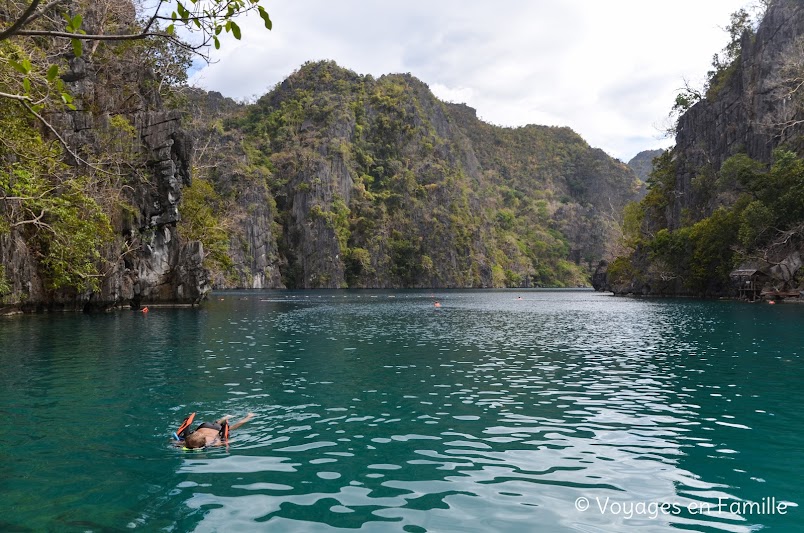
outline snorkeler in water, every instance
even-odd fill
[[[228,420],[232,415],[227,415],[213,422],[202,422],[193,432],[190,428],[196,413],[192,413],[184,421],[174,435],[178,445],[191,449],[202,448],[208,446],[219,446],[225,444],[228,440],[229,432],[240,427],[253,418],[254,414],[249,413],[242,419],[230,425]]]

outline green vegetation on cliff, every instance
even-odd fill
[[[639,182],[626,166],[593,149],[570,129],[541,127],[501,128],[482,123],[469,108],[439,102],[423,83],[409,75],[361,76],[329,62],[309,63],[235,119],[224,121],[230,132],[243,131],[250,163],[266,171],[270,193],[276,201],[276,219],[281,227],[277,246],[286,266],[281,268],[284,285],[294,287],[431,287],[575,286],[588,284],[589,268],[606,253],[606,244],[620,207],[635,194]]]
[[[0,188],[3,204],[0,210],[0,236],[17,236],[25,242],[27,250],[41,263],[41,272],[48,289],[98,290],[100,274],[99,265],[102,248],[112,240],[110,220],[100,198],[95,198],[98,184],[62,162],[62,153],[58,146],[45,142],[37,131],[31,128],[28,117],[16,106],[0,101],[0,111],[4,118],[3,141],[0,145],[0,161],[7,162],[0,167]],[[4,292],[11,292],[8,283],[0,283],[5,288]]]
[[[790,252],[804,235],[804,160],[792,151],[776,149],[771,168],[742,154],[737,154],[726,160],[719,171],[709,176],[705,173],[707,199],[716,198],[718,206],[705,216],[685,220],[681,227],[670,229],[661,223],[676,194],[674,187],[676,172],[672,151],[659,158],[654,172],[649,182],[649,193],[640,203],[630,205],[626,211],[625,239],[629,247],[639,252],[629,258],[621,257],[609,267],[609,281],[614,287],[630,284],[642,272],[666,282],[676,281],[684,291],[699,295],[711,295],[728,293],[730,271],[746,260],[761,260],[772,262]]]
[[[168,1],[153,4],[106,0],[35,1],[9,0],[0,5],[0,121],[3,127],[0,162],[0,303],[32,310],[53,307],[89,308],[136,302],[149,293],[157,300],[200,297],[203,290],[203,276],[195,276],[200,247],[174,237],[181,183],[190,184],[184,151],[190,144],[176,127],[178,120],[164,111],[166,104],[175,105],[193,53],[203,55],[223,31],[240,38],[237,16],[252,11],[258,12],[268,30],[272,22],[258,0]],[[186,203],[194,223],[186,226],[188,235],[203,237],[208,243],[211,259],[227,266],[228,257],[221,251],[230,236],[207,229],[212,225],[203,204],[215,195],[201,184]],[[181,27],[193,34],[192,45],[177,39],[175,29]]]
[[[744,9],[733,14],[728,28],[730,43],[714,60],[706,88],[691,99],[689,91],[681,94],[673,111],[682,112],[677,121],[676,147],[656,159],[644,199],[625,208],[622,242],[625,252],[608,266],[608,287],[619,293],[710,296],[737,295],[737,281],[745,288],[746,275],[762,279],[759,289],[796,293],[804,287],[804,282],[799,271],[804,250],[804,168],[801,111],[803,107],[801,44],[804,39],[804,16],[799,3],[791,0],[770,1],[761,23],[756,27]]]
[[[178,279],[202,264],[217,287],[490,287],[587,285],[590,268],[606,254],[623,205],[632,198],[639,184],[631,169],[592,148],[568,128],[501,128],[482,123],[469,108],[437,101],[425,84],[409,75],[361,76],[329,62],[309,63],[249,107],[183,87],[189,62],[188,48],[129,3],[79,1],[68,19],[56,10],[26,19],[25,2],[15,1],[0,9],[8,21],[20,20],[18,27],[0,26],[0,100],[11,139],[2,147],[0,250],[0,293],[33,300],[92,300],[100,290],[112,301],[127,297],[135,306],[150,289],[165,299],[203,283]],[[250,8],[265,12],[254,2],[223,0],[202,4],[224,10],[203,14],[201,37],[214,43],[219,32],[240,33],[233,16]],[[175,24],[195,24],[190,8],[175,2]],[[167,104],[185,112],[184,132],[177,129],[177,115],[164,112]],[[52,297],[42,294],[45,289],[61,293]]]

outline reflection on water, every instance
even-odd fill
[[[796,504],[804,495],[799,412],[803,306],[763,306],[726,302],[622,300],[585,291],[389,292],[226,292],[199,311],[155,310],[146,316],[126,312],[105,316],[23,317],[0,322],[5,347],[1,362],[10,377],[0,388],[0,411],[17,426],[18,443],[0,442],[12,475],[0,484],[14,513],[0,527],[105,529],[123,527],[202,531],[358,528],[371,531],[489,531],[556,530],[601,531],[682,529],[748,531],[764,525],[790,529],[802,520]],[[258,416],[235,433],[229,446],[186,453],[171,447],[165,439],[190,410],[203,419],[252,411]],[[759,502],[769,496],[789,506],[785,515],[736,512],[724,505],[741,501]]]

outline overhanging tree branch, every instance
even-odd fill
[[[37,36],[58,37],[70,39],[88,40],[109,41],[139,40],[149,37],[158,37],[162,38],[175,39],[174,37],[164,32],[156,32],[146,31],[134,34],[80,34],[61,31],[39,30],[20,30],[16,35],[27,36]]]
[[[46,117],[50,113],[76,109],[71,95],[64,85],[66,79],[56,58],[70,56],[64,45],[72,45],[72,55],[82,56],[82,43],[93,42],[92,56],[100,42],[153,41],[165,57],[175,57],[183,52],[196,53],[209,62],[207,51],[211,46],[220,47],[221,34],[228,33],[237,39],[241,39],[241,31],[234,19],[249,12],[258,11],[267,29],[271,29],[272,23],[260,0],[155,0],[137,16],[136,10],[121,23],[113,17],[108,25],[104,10],[118,2],[128,4],[127,0],[80,1],[60,0],[4,0],[0,25],[0,39],[12,52],[3,56],[6,78],[0,89],[0,99],[16,102],[47,129],[75,162],[109,175],[113,173],[92,164],[76,150]],[[29,50],[36,50],[41,44],[38,37],[49,38],[48,46],[58,49],[58,53],[45,57],[29,56]],[[175,34],[178,27],[195,36],[190,44]],[[82,27],[85,20],[92,21],[87,33]],[[68,4],[70,13],[61,13],[64,4]],[[159,27],[162,21],[169,25],[163,28]],[[159,79],[160,86],[165,81],[172,78]]]

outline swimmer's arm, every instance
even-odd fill
[[[230,430],[233,430],[238,428],[250,420],[254,417],[254,413],[248,413],[247,416],[235,423],[230,425]]]

